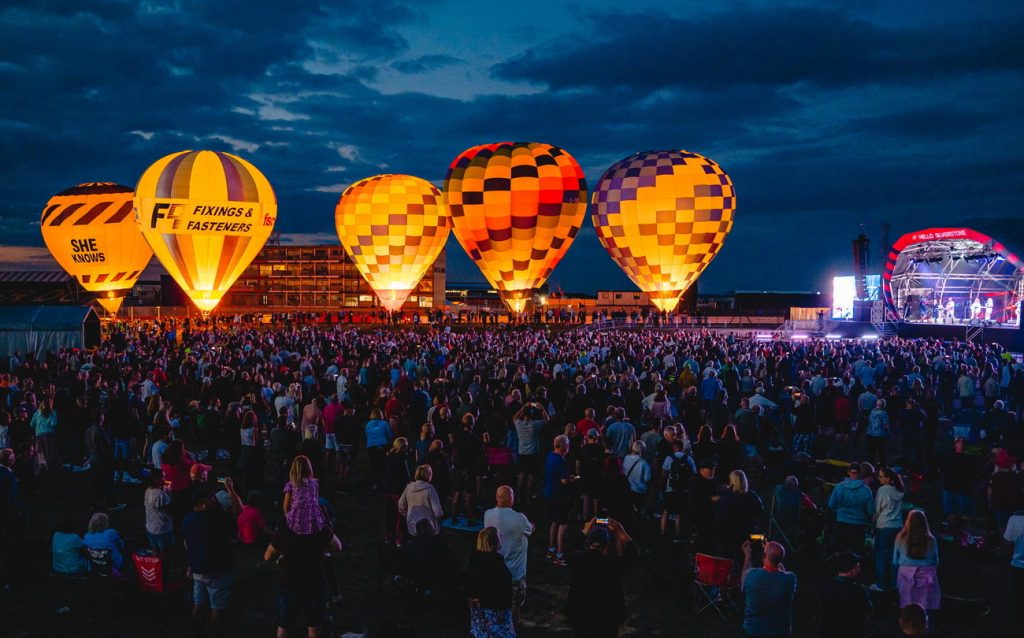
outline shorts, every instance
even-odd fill
[[[954,493],[949,491],[944,490],[942,495],[943,511],[948,515],[974,516],[974,497],[971,495]]]
[[[513,607],[521,608],[525,607],[527,594],[527,583],[524,577],[524,579],[513,581],[512,603]]]
[[[681,515],[685,513],[686,507],[686,495],[684,492],[676,491],[665,492],[664,497],[664,510],[670,514]]]
[[[154,534],[147,532],[147,536],[150,546],[154,549],[162,550],[171,547],[175,544],[174,539],[173,532],[168,532],[160,534]]]
[[[115,459],[119,458],[128,459],[130,450],[130,439],[115,439],[114,442],[113,458]]]
[[[553,499],[545,499],[547,507],[547,511],[550,522],[561,525],[569,524],[569,507],[567,498],[555,498]]]
[[[229,601],[231,589],[231,576],[229,572],[219,574],[209,575],[193,573],[193,604],[198,607],[208,607],[213,610],[221,610],[226,609]]]
[[[457,468],[453,468],[451,473],[452,477],[452,491],[464,493],[468,492],[475,493],[477,484],[477,475],[469,471]]]
[[[518,471],[525,474],[536,474],[539,468],[540,454],[519,454]]]
[[[288,628],[294,626],[300,612],[302,613],[307,627],[319,627],[323,624],[324,610],[324,599],[322,587],[317,587],[304,591],[293,591],[280,589],[277,601],[278,607],[278,627]]]
[[[324,446],[326,450],[337,450],[337,445],[336,434],[330,433],[325,435],[325,442]]]

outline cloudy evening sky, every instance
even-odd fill
[[[114,181],[131,185],[151,162],[170,152],[196,147],[236,152],[260,167],[277,190],[280,208],[278,230],[333,242],[333,207],[343,187],[381,171],[414,174],[440,184],[451,159],[470,145],[498,141],[542,141],[561,146],[578,158],[592,187],[607,166],[636,151],[681,147],[716,159],[734,180],[738,202],[734,231],[700,282],[701,290],[821,288],[828,277],[850,268],[850,241],[862,228],[877,241],[882,223],[892,223],[892,237],[927,226],[973,224],[1024,237],[1024,6],[1018,1],[635,2],[524,0],[505,2],[367,0],[326,2],[255,0],[145,2],[29,0],[0,8],[0,244],[40,247],[38,215],[51,194],[82,181]],[[572,291],[631,286],[600,247],[589,221],[551,280]],[[481,278],[453,239],[449,245],[450,281]],[[0,247],[4,268],[33,251]]]

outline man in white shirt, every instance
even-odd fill
[[[497,528],[500,546],[499,550],[512,577],[514,589],[513,614],[517,619],[519,610],[525,602],[528,538],[536,528],[525,515],[513,509],[515,498],[513,489],[505,484],[496,490],[496,507],[485,511],[483,523],[485,527]]]
[[[1005,541],[1013,545],[1013,555],[1010,563],[1012,574],[1013,607],[1018,615],[1018,622],[1024,619],[1024,510],[1018,510],[1008,520],[1003,537]]]

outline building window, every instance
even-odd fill
[[[425,308],[429,308],[433,306],[433,301],[432,297],[422,296],[419,299],[419,306]]]

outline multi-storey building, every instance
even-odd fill
[[[268,242],[232,287],[217,310],[242,312],[275,312],[365,310],[379,309],[380,305],[376,296],[340,245],[301,245],[273,244]],[[404,311],[421,310],[444,306],[446,255],[443,251],[403,306]]]

